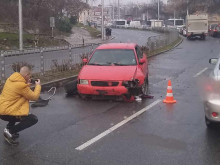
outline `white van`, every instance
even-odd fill
[[[119,19],[121,20],[115,20],[114,23],[115,27],[118,28],[127,28],[128,26],[127,20]]]
[[[139,21],[131,21],[130,23],[130,27],[133,28],[141,28],[141,22]]]

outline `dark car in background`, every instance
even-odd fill
[[[217,37],[220,36],[220,24],[211,24],[209,28],[209,35],[213,37]]]

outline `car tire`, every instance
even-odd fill
[[[215,124],[212,122],[205,116],[205,121],[207,128],[212,129],[214,128]]]
[[[83,100],[88,100],[92,97],[90,95],[84,94],[79,94],[80,98]]]
[[[64,90],[65,88],[66,93],[68,96],[75,95],[78,93],[77,88],[77,80],[72,80],[74,81],[69,82],[64,85]]]
[[[206,38],[205,34],[204,36],[203,34],[201,37],[202,40],[205,40]]]
[[[148,85],[149,83],[148,76],[146,76],[144,83],[142,86],[142,92],[145,96],[147,94],[148,90]]]

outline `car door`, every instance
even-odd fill
[[[147,75],[148,73],[148,69],[147,65],[148,63],[146,55],[142,52],[140,47],[137,45],[135,48],[136,53],[138,60],[138,64],[139,66],[137,67],[140,67],[144,75]],[[140,60],[142,59],[145,59],[146,62],[142,64],[140,64]]]

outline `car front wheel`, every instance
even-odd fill
[[[144,84],[142,86],[142,92],[145,96],[147,94],[148,90],[148,85],[149,81],[148,80],[148,75],[145,79]]]

